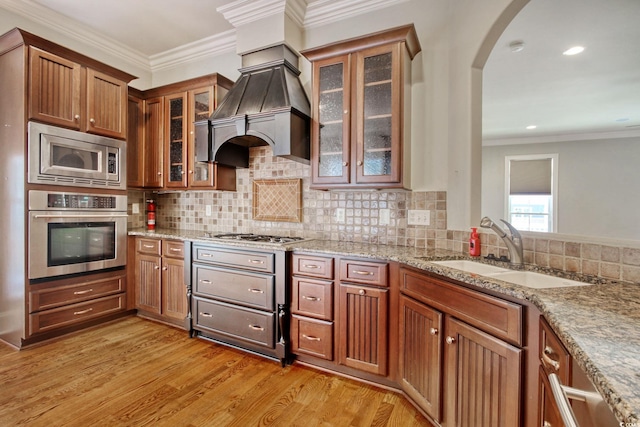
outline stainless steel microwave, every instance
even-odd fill
[[[124,141],[29,121],[28,130],[28,183],[100,188],[126,190],[126,146]]]

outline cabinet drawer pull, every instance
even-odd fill
[[[204,312],[199,312],[200,316],[210,318],[214,317],[213,316],[212,314]]]
[[[180,252],[183,250],[179,248],[170,248],[168,249],[172,252]]]
[[[438,330],[437,328],[430,328],[430,334],[433,335],[437,335],[439,331]]]
[[[83,310],[72,313],[75,315],[80,315],[88,313],[94,310],[92,309],[94,308],[90,308]]]
[[[304,268],[313,269],[319,269],[320,267],[319,265],[309,264],[304,264],[303,266]]]
[[[88,289],[86,290],[78,291],[74,291],[73,294],[76,295],[82,295],[87,294],[93,292],[93,289]]]
[[[250,325],[252,324],[248,325],[249,327],[250,328],[257,331],[264,331],[264,328],[260,326],[256,325]]]
[[[207,253],[202,253],[201,256],[204,257],[209,258],[213,258],[214,256],[213,254]]]
[[[453,337],[449,336],[446,339],[446,343],[449,344],[454,344],[456,341],[457,340]]]
[[[146,248],[151,249],[155,248],[155,245],[153,245],[143,244],[143,247]]]
[[[254,264],[264,264],[264,261],[263,260],[249,259],[248,262]]]
[[[560,367],[560,363],[557,361],[551,358],[550,355],[556,354],[555,353],[552,348],[551,349],[548,345],[544,350],[542,356],[542,360],[544,365],[549,367],[555,370],[555,371],[559,371]]]
[[[247,290],[252,293],[258,293],[262,294],[265,292],[262,289],[250,288]]]
[[[310,296],[303,295],[302,298],[309,301],[321,301],[321,298],[318,297]]]
[[[210,280],[204,279],[200,279],[200,281],[199,279],[200,283],[207,284],[211,284],[212,282]]]
[[[302,337],[310,341],[321,341],[321,338],[313,336],[309,336],[305,334],[303,334]]]
[[[353,270],[354,275],[355,274],[362,275],[366,275],[370,276],[374,275],[374,273],[369,271]]]

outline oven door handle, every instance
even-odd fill
[[[36,214],[33,218],[40,219],[65,218],[125,218],[129,216],[125,214],[102,215],[92,214],[80,215],[48,215]]]

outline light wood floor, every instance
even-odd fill
[[[0,426],[26,425],[31,426],[269,426],[420,426],[429,424],[401,395],[298,365],[282,368],[279,363],[198,339],[190,339],[186,332],[135,317],[131,317],[71,335],[46,344],[19,351],[0,343]]]

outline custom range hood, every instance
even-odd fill
[[[239,167],[248,167],[249,147],[264,145],[271,145],[274,155],[309,164],[310,155],[310,103],[298,78],[298,54],[284,43],[245,54],[242,57],[241,75],[209,119],[209,161],[216,161],[222,164]]]

